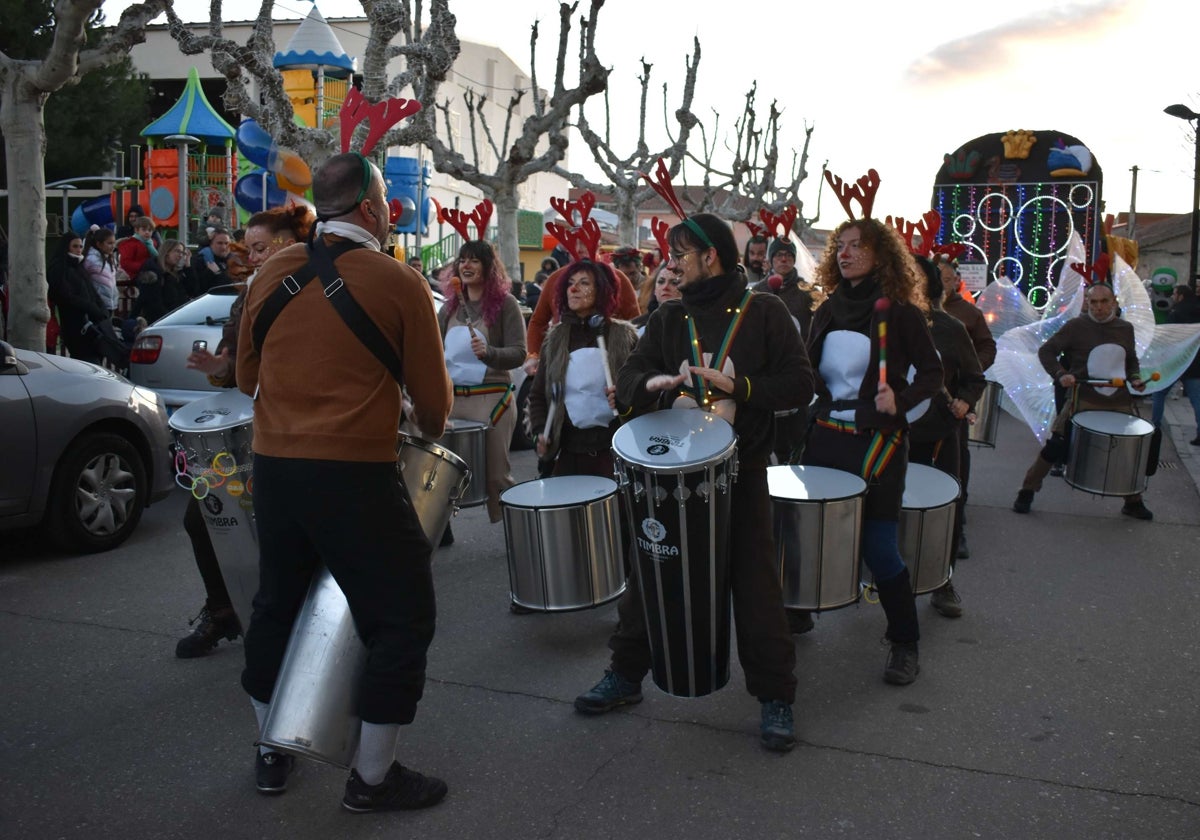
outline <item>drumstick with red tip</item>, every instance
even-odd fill
[[[465,299],[463,295],[462,280],[457,276],[452,278],[451,283],[452,288],[456,296],[460,301]],[[476,338],[477,336],[469,316],[466,321],[471,338]]]
[[[878,325],[879,357],[879,380],[882,384],[887,382],[887,356],[886,351],[887,329],[887,315],[891,302],[888,297],[882,296],[874,304],[875,311],[880,314]]]

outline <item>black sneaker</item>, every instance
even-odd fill
[[[959,618],[963,613],[960,597],[955,590],[952,583],[948,582],[931,593],[931,606],[942,615],[949,618]]]
[[[795,745],[793,713],[791,707],[781,700],[762,701],[760,733],[761,741],[764,747],[769,750],[779,752],[787,752],[793,749]]]
[[[256,749],[255,769],[256,783],[257,790],[264,795],[275,795],[283,793],[286,789],[288,777],[293,769],[295,760],[292,755],[271,751],[264,754]]]
[[[192,633],[177,643],[176,654],[177,658],[194,658],[206,655],[218,645],[219,640],[223,637],[231,642],[241,635],[242,629],[235,613],[231,607],[212,610],[206,603],[198,616],[190,621],[189,625],[197,625]]]
[[[1034,495],[1034,491],[1024,489],[1019,491],[1015,501],[1014,502],[1012,508],[1015,512],[1023,514],[1030,512]]]
[[[399,762],[393,762],[382,782],[376,785],[368,785],[361,778],[355,769],[351,770],[346,786],[342,804],[345,809],[357,813],[364,813],[389,810],[413,810],[433,806],[443,800],[449,789],[444,781],[403,767]]]
[[[574,706],[578,712],[586,714],[601,714],[612,710],[622,705],[629,705],[641,702],[643,698],[640,689],[640,684],[627,680],[612,670],[606,670],[604,676],[592,689],[576,698]]]
[[[1143,502],[1139,501],[1134,503],[1125,503],[1120,511],[1124,515],[1141,520],[1148,521],[1153,520],[1153,513],[1147,509]]]
[[[885,682],[895,685],[907,685],[913,683],[920,671],[917,643],[892,643],[891,645],[883,676]]]
[[[811,611],[807,610],[791,609],[787,609],[786,612],[790,633],[794,635],[802,635],[812,631],[816,627]]]

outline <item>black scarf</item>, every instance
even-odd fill
[[[734,275],[728,274],[722,274],[700,279],[679,287],[683,301],[690,307],[704,307],[718,300],[730,287]]]
[[[858,332],[869,336],[874,312],[875,302],[882,294],[875,276],[870,276],[854,287],[848,280],[840,280],[837,288],[829,298],[832,315],[832,329]]]

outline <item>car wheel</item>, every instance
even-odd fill
[[[517,421],[513,433],[510,445],[510,451],[520,451],[534,449],[536,441],[528,436],[525,431],[526,411],[529,394],[535,377],[526,377],[518,392],[515,399],[517,414]]]
[[[125,541],[135,528],[145,507],[148,490],[145,466],[136,448],[124,438],[114,433],[87,433],[72,443],[61,458],[52,483],[48,507],[47,524],[51,538],[64,549],[80,553],[92,553],[110,550]]]

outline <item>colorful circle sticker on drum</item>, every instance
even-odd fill
[[[234,479],[229,481],[226,490],[231,497],[239,497],[246,491],[243,483],[239,480]]]

